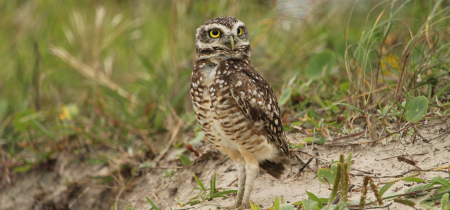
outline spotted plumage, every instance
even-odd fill
[[[230,156],[236,164],[239,174],[237,202],[235,207],[248,208],[251,188],[254,179],[259,169],[260,169],[276,178],[280,178],[289,162],[289,151],[280,115],[280,111],[276,97],[270,85],[254,68],[250,60],[251,50],[249,43],[247,30],[244,24],[235,18],[231,17],[218,17],[210,20],[196,30],[196,58],[191,78],[191,87],[190,92],[197,119],[207,138],[219,151]]]

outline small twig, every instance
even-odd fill
[[[237,178],[229,184],[228,183],[227,187],[231,187],[233,183],[234,184],[237,180],[238,182],[238,178]]]
[[[411,172],[440,172],[448,174],[450,172],[440,169],[446,169],[444,168],[438,168],[436,169],[428,169],[424,170],[412,169],[397,175],[385,176],[376,176],[376,178],[398,178],[402,177]],[[449,168],[449,166],[445,167],[448,168]]]
[[[397,155],[399,156],[394,156],[381,159],[374,159],[377,161],[385,160],[389,159],[396,158],[404,156],[405,155]],[[425,155],[429,153],[415,153],[417,154],[412,154],[411,156]]]
[[[373,207],[367,207],[364,209],[375,209],[388,208],[391,204],[392,206],[393,202],[390,203],[383,206]],[[358,207],[358,205],[350,205],[352,206],[347,206],[350,207]],[[350,209],[349,207],[349,210],[358,210],[356,209]],[[370,202],[373,203],[375,202]]]
[[[151,167],[151,169],[185,169],[190,167],[193,165],[188,165],[190,166],[159,166]]]
[[[156,166],[159,162],[164,156],[168,151],[172,145],[180,129],[182,121],[178,121],[178,123],[175,128],[169,141],[169,142],[160,154],[154,161],[154,163]]]
[[[400,94],[401,86],[402,85],[402,81],[404,74],[408,59],[410,55],[410,52],[409,52],[405,54],[404,53],[402,69],[400,75],[399,79],[398,77],[397,85],[394,97],[394,101],[396,101],[399,99],[397,98]],[[403,118],[400,118],[400,122],[401,120]]]
[[[383,199],[386,199],[395,197],[399,197],[409,195],[413,195],[417,194],[422,193],[425,191],[430,191],[434,189],[438,189],[439,187],[439,186],[437,187],[430,188],[423,190],[415,191],[407,193],[400,194],[396,195],[389,196],[387,197],[383,197]]]
[[[414,126],[408,126],[410,127],[406,127],[395,132],[389,133],[388,135],[381,137],[374,141],[370,141],[358,143],[341,144],[324,144],[324,146],[328,146],[331,147],[336,146],[340,147],[347,146],[355,146],[367,144],[377,142],[383,139],[391,136],[395,134],[410,128]]]
[[[306,169],[306,166],[308,166],[310,162],[315,158],[311,157],[304,165],[304,166],[300,168],[299,173],[303,171],[305,167]]]
[[[118,210],[118,205],[119,199],[121,195],[125,189],[125,187],[122,187],[116,197],[115,202],[115,210]]]
[[[388,86],[376,89],[372,91],[358,94],[359,95],[354,95],[350,97],[340,100],[339,100],[334,103],[339,103],[347,101],[353,99],[365,96],[371,94],[387,89],[392,88],[390,87],[394,87],[397,85],[391,85],[393,86]],[[321,110],[320,108],[319,110]]]
[[[404,172],[401,174],[397,176],[402,176],[410,172],[433,172],[431,171],[436,172],[440,172],[449,173],[446,171],[440,171],[440,169],[411,169],[411,170]]]
[[[79,194],[77,198],[71,202],[68,206],[68,207],[70,210],[72,206],[83,196],[86,192],[90,190],[90,187],[87,187],[83,192]]]
[[[442,137],[442,136],[450,134],[450,130],[446,132],[433,138],[427,140],[428,142]]]
[[[327,164],[327,163],[314,155],[311,154],[300,150],[294,150],[296,151],[307,155],[315,158],[321,162],[321,163],[326,164]]]
[[[366,129],[363,130],[363,131],[351,134],[344,136],[338,137],[333,139],[333,141],[343,139],[352,137],[361,135],[365,133],[366,131]]]
[[[360,170],[358,169],[352,168],[350,169],[354,170],[368,174],[374,174],[377,175],[382,173],[375,173],[367,171]]]
[[[409,175],[409,176],[396,179],[390,180],[384,183],[394,183],[401,180],[405,178],[414,177],[418,176],[420,173],[414,173],[416,174]]]

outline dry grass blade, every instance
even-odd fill
[[[52,46],[50,49],[52,53],[57,56],[76,70],[84,76],[90,79],[94,80],[100,84],[116,92],[121,96],[125,98],[130,100],[132,103],[136,103],[137,98],[123,89],[114,82],[104,73],[96,70],[90,66],[78,60],[65,50],[63,48]]]
[[[182,122],[183,121],[179,120],[177,125],[173,131],[170,139],[169,142],[157,158],[155,158],[154,163],[155,167],[158,163],[164,156],[173,144],[173,143],[177,136],[181,126]]]

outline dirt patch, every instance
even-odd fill
[[[398,156],[404,156],[414,160],[421,169],[429,169],[450,165],[450,136],[444,134],[450,131],[449,122],[431,122],[427,125],[421,126],[420,133],[425,139],[417,138],[414,144],[410,136],[401,134],[373,143],[357,145],[369,141],[365,136],[343,139],[334,141],[333,145],[353,144],[349,146],[308,146],[295,153],[295,157],[291,158],[292,167],[290,172],[281,180],[274,179],[268,175],[260,173],[254,184],[251,199],[265,208],[269,208],[273,203],[275,196],[282,196],[288,202],[292,203],[307,198],[306,191],[310,191],[319,197],[328,197],[331,192],[328,186],[318,181],[316,173],[320,167],[327,167],[333,160],[337,160],[340,153],[353,153],[353,160],[351,173],[351,182],[356,185],[350,195],[349,200],[358,200],[363,176],[368,174],[374,177],[375,182],[383,183],[396,177],[417,173],[417,168],[397,159]],[[109,209],[115,204],[117,192],[99,184],[94,184],[89,177],[102,172],[102,166],[90,166],[86,164],[63,162],[64,158],[58,157],[53,172],[46,169],[36,169],[23,174],[18,174],[13,185],[0,193],[0,209]],[[195,147],[208,157],[203,160],[198,159],[191,167],[180,169],[181,163],[178,157],[178,149],[171,149],[157,167],[146,172],[141,172],[141,176],[135,178],[132,187],[125,190],[117,201],[118,209],[124,209],[127,204],[135,210],[142,209],[148,209],[151,205],[147,202],[146,197],[151,199],[163,209],[174,209],[179,208],[175,199],[179,199],[184,202],[197,195],[199,191],[193,188],[199,187],[193,177],[195,173],[207,188],[213,175],[217,174],[217,187],[237,189],[237,173],[234,163],[228,158],[218,152],[208,143],[203,142]],[[218,198],[195,205],[200,209],[217,209],[213,206],[201,206],[205,204],[214,204],[222,206],[231,206],[236,198],[232,196],[226,199]],[[448,176],[448,171],[421,172],[419,178],[428,179],[437,175],[443,177]],[[395,191],[402,192],[411,187],[412,183],[398,182],[388,191]],[[306,136],[298,133],[291,133],[288,138],[294,143],[301,141]],[[301,173],[297,173],[307,160],[312,157],[316,157]],[[402,209],[409,208],[395,203],[389,209]],[[164,176],[164,170],[175,172],[172,178]],[[373,200],[373,195],[369,194],[368,198]],[[196,158],[191,154],[191,160]],[[442,137],[434,139],[437,135]]]
[[[337,160],[340,153],[353,153],[353,163],[351,172],[351,182],[356,185],[354,192],[350,194],[350,200],[359,199],[359,192],[362,185],[363,175],[369,174],[374,177],[376,181],[385,182],[401,175],[409,175],[414,172],[405,173],[418,168],[397,160],[397,156],[405,155],[414,159],[420,168],[426,169],[449,165],[450,149],[450,136],[446,135],[427,143],[418,139],[413,145],[410,137],[401,138],[394,137],[382,140],[374,144],[366,144],[359,146],[330,147],[324,146],[309,146],[296,153],[300,160],[292,159],[292,170],[283,180],[276,180],[266,174],[260,174],[255,181],[251,197],[254,202],[266,208],[272,207],[275,196],[283,196],[285,200],[292,203],[307,198],[305,191],[309,191],[320,197],[328,197],[332,191],[327,186],[318,181],[316,174],[318,168],[329,165],[332,160]],[[237,189],[237,184],[235,180],[237,176],[237,172],[232,160],[219,154],[219,159],[212,158],[198,163],[193,167],[181,171],[177,171],[171,179],[164,177],[162,170],[155,170],[137,185],[133,192],[126,195],[122,198],[135,209],[145,209],[150,206],[144,197],[150,198],[164,209],[174,209],[179,208],[175,199],[186,201],[197,195],[199,191],[193,189],[198,186],[193,177],[194,172],[205,185],[209,186],[209,182],[217,172],[217,187]],[[450,129],[444,122],[434,125],[424,126],[420,132],[422,136],[428,139],[438,136]],[[220,198],[205,202],[204,204],[214,204],[222,206],[232,206],[235,196],[225,199]],[[448,176],[448,172],[425,172],[419,176],[423,179],[428,179],[437,175]],[[397,183],[390,189],[402,192],[410,187],[412,183]],[[340,143],[354,143],[370,141],[366,138],[340,139]],[[309,164],[305,171],[299,174],[299,170],[312,155],[319,158]],[[292,142],[297,142],[306,137],[300,134],[288,134]],[[204,153],[213,150],[208,143],[199,148]],[[393,204],[390,209],[406,209],[403,205]],[[215,209],[215,207],[207,206],[203,207],[199,204],[197,209]],[[167,159],[176,158],[174,151]],[[371,194],[368,199],[374,199]]]
[[[67,154],[60,153],[55,164],[44,167],[38,167],[25,173],[18,173],[12,185],[1,191],[0,196],[0,209],[87,209],[109,209],[113,200],[111,191],[105,186],[96,186],[89,177],[101,170],[101,166],[94,166],[84,163],[68,163]]]

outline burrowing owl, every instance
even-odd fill
[[[276,97],[270,85],[254,68],[250,60],[251,52],[249,41],[249,35],[245,24],[233,17],[218,17],[208,21],[196,30],[196,58],[191,78],[191,87],[190,91],[197,120],[201,126],[208,140],[221,152],[228,155],[236,164],[238,171],[238,191],[235,206],[241,208],[249,208],[249,200],[253,182],[260,169],[276,178],[280,178],[289,162],[289,151],[280,116],[280,111]]]

